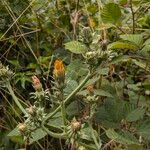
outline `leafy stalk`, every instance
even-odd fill
[[[87,81],[91,78],[92,74],[91,75],[90,71],[84,79],[72,93],[64,100],[64,106],[69,103],[70,103],[72,97],[84,86]],[[44,126],[47,120],[54,116],[60,109],[61,107],[61,105],[59,106],[51,113],[49,113],[43,121],[42,123],[42,127],[48,134],[52,135],[51,132],[52,131],[50,131]]]
[[[101,146],[99,142],[98,144],[98,142],[93,129],[90,121],[87,123],[89,124],[89,128],[90,128],[93,140],[97,148],[97,150],[100,150]]]

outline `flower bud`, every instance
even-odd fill
[[[93,85],[89,85],[88,87],[87,85],[87,90],[90,95],[93,95],[94,93],[94,86]]]
[[[63,77],[65,75],[65,71],[63,63],[61,60],[56,60],[54,64],[54,69],[53,73],[56,78],[59,77]]]
[[[74,132],[76,132],[80,130],[81,128],[81,122],[74,120],[71,122],[71,127]]]
[[[40,81],[36,76],[32,76],[32,83],[35,90],[36,91],[42,91],[42,85]]]
[[[18,128],[19,131],[23,133],[24,132],[27,130],[27,125],[24,123],[19,123]]]
[[[64,85],[65,75],[65,71],[63,63],[61,60],[56,60],[54,64],[54,67],[53,74],[55,78],[55,79],[57,82],[60,88],[62,88]]]
[[[36,113],[35,108],[32,106],[26,109],[28,113],[32,116],[34,116]]]
[[[79,146],[78,149],[79,150],[85,150],[87,149],[83,146]]]

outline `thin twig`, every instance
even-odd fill
[[[130,0],[130,5],[132,16],[132,24],[133,22],[132,27],[132,32],[134,35],[135,29],[135,14],[133,8],[132,0]]]
[[[9,40],[15,38],[21,37],[27,35],[37,32],[39,32],[41,30],[39,29],[25,33],[14,36],[7,38],[6,38],[2,40],[0,40],[0,42]]]
[[[24,8],[24,10],[19,16],[11,25],[1,37],[0,40],[4,37],[13,26],[21,17],[29,8],[33,3],[35,0],[33,0],[26,8],[25,10]]]

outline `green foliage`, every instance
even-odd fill
[[[117,141],[117,142],[125,145],[129,145],[134,144],[139,145],[139,143],[137,139],[135,138],[137,137],[135,137],[131,134],[128,132],[124,132],[118,133],[113,130],[113,129],[109,129],[106,131],[106,135],[111,139]]]
[[[133,50],[134,51],[138,49],[138,48],[135,44],[127,42],[118,41],[110,44],[109,44],[108,48],[111,49],[124,49]]]
[[[131,122],[136,121],[142,119],[143,119],[145,111],[145,109],[140,109],[138,108],[129,113],[126,119],[127,119],[127,121]]]
[[[146,150],[150,149],[150,123],[149,119],[150,113],[150,54],[150,29],[149,0],[135,0],[131,1],[123,0],[82,0],[78,1],[72,0],[47,0],[43,1],[39,0],[25,0],[23,1],[15,0],[0,1],[0,61],[0,116],[1,120],[0,127],[0,149],[19,149],[38,150],[42,149],[49,150],[61,149],[94,150],[106,149],[137,150]]]
[[[105,5],[104,6],[101,12],[101,17],[103,22],[106,23],[110,23],[115,24],[120,20],[121,16],[121,11],[119,7],[120,6],[114,3],[109,3]]]
[[[83,44],[77,41],[70,41],[72,42],[65,43],[65,48],[72,52],[72,53],[79,54],[85,53],[87,50],[86,46]]]

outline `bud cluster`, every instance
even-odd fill
[[[0,80],[5,81],[10,79],[14,74],[11,70],[10,71],[7,65],[5,68],[5,65],[4,67],[0,61]]]

